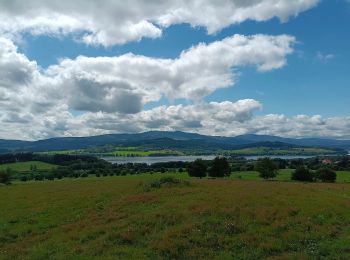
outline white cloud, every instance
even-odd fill
[[[74,60],[68,59],[63,60],[57,65],[49,67],[43,76],[50,79],[52,87],[57,89],[57,93],[61,93],[61,98],[66,98],[69,107],[75,110],[134,113],[139,112],[146,103],[159,100],[163,96],[172,99],[182,98],[198,102],[204,97],[212,93],[216,90],[234,85],[236,73],[231,69],[249,65],[256,66],[259,71],[266,71],[283,67],[286,63],[286,56],[293,51],[292,46],[295,41],[293,37],[285,35],[277,36],[256,35],[248,37],[239,35],[235,35],[226,39],[208,44],[200,44],[182,52],[178,59],[159,59],[136,55],[130,53],[115,57],[99,57],[93,58],[81,56]]]
[[[58,35],[79,34],[78,39],[88,44],[100,44],[106,46],[125,43],[131,41],[137,41],[145,37],[156,38],[161,36],[163,28],[175,24],[188,23],[192,26],[202,26],[206,28],[208,33],[212,34],[232,24],[240,23],[248,20],[265,21],[277,16],[281,21],[286,21],[290,16],[294,16],[315,6],[320,0],[221,0],[217,1],[203,0],[154,0],[150,1],[140,0],[119,1],[109,0],[102,1],[88,0],[76,0],[72,1],[62,0],[37,0],[25,1],[14,0],[0,2],[0,34],[15,38],[24,33],[30,33],[34,35],[46,34],[60,36]]]
[[[253,116],[254,111],[261,109],[262,105],[258,101],[249,99],[232,102],[227,101],[219,103],[215,102],[206,104],[191,105],[163,106],[131,115],[123,116],[117,114],[97,113],[88,113],[76,118],[65,133],[67,136],[102,134],[112,133],[139,132],[153,130],[163,130],[167,131],[178,130],[194,132],[211,135],[233,136],[250,133],[274,135],[286,137],[321,137],[350,138],[349,132],[350,124],[350,117],[338,117],[324,118],[318,115],[312,116],[300,115],[289,117],[282,114],[272,114],[260,116]]]
[[[312,116],[301,115],[290,117],[279,114],[274,114],[259,116],[254,116],[254,111],[261,109],[262,105],[258,101],[248,99],[235,102],[215,102],[190,105],[163,106],[133,114],[121,114],[117,113],[89,112],[76,117],[67,112],[52,114],[47,114],[42,118],[33,117],[27,122],[9,115],[16,122],[1,119],[1,125],[0,136],[27,139],[35,139],[56,136],[85,136],[115,133],[127,133],[155,130],[163,130],[167,131],[178,130],[194,132],[211,135],[233,136],[250,133],[274,135],[286,137],[322,137],[349,138],[350,117],[342,117],[324,118],[318,115]]]
[[[227,87],[233,85],[235,76],[233,68],[237,69],[242,66],[253,65],[262,71],[274,69],[281,67],[286,63],[286,55],[290,54],[293,50],[291,46],[295,41],[293,37],[284,35],[280,36],[271,36],[259,35],[247,37],[239,35],[235,35],[226,39],[208,44],[200,44],[185,51],[176,59],[160,59],[130,54],[113,57],[99,57],[93,58],[81,56],[75,59],[65,59],[45,70],[40,69],[35,61],[31,61],[24,55],[18,52],[16,46],[9,40],[0,37],[0,109],[1,113],[0,120],[3,127],[10,130],[2,136],[6,137],[17,136],[21,139],[40,138],[61,135],[68,133],[75,118],[70,111],[75,110],[83,110],[97,115],[102,114],[112,114],[121,118],[130,118],[129,114],[142,114],[143,105],[151,101],[159,101],[163,95],[170,99],[184,98],[195,102],[196,106],[202,102],[202,98],[220,88]],[[233,120],[242,121],[251,114],[243,111],[239,116],[232,116]],[[184,126],[200,126],[198,119],[182,122]],[[220,116],[226,116],[225,112],[216,111]],[[152,128],[152,122],[147,122],[148,127]],[[125,124],[130,128],[130,121]],[[163,118],[154,120],[166,120]]]
[[[208,45],[201,44],[183,52],[177,59],[158,59],[130,54],[114,57],[103,57],[91,58],[81,56],[74,60],[66,59],[46,70],[40,70],[36,63],[17,51],[16,46],[10,41],[0,37],[0,138],[31,139],[38,139],[56,136],[76,136],[123,132],[137,132],[151,130],[174,130],[193,131],[205,134],[232,136],[247,133],[269,134],[285,136],[328,136],[349,138],[350,117],[324,118],[320,116],[310,116],[302,115],[291,117],[276,114],[261,116],[254,116],[254,111],[261,109],[263,104],[255,100],[250,99],[234,101],[204,103],[201,98],[220,88],[233,84],[235,76],[234,71],[243,66],[252,65],[261,71],[279,68],[286,63],[285,56],[292,52],[291,44],[295,41],[291,36],[268,36],[260,35],[248,37],[237,35]],[[172,98],[183,98],[196,101],[190,105],[162,106],[147,110],[142,110],[142,105],[148,102],[159,100],[162,95]],[[77,117],[72,114],[73,108],[89,111]]]
[[[330,60],[335,58],[335,55],[330,53],[326,54],[319,52],[316,53],[316,58],[321,61],[326,63]]]
[[[276,135],[286,137],[323,137],[346,138],[350,138],[349,132],[350,126],[350,117],[333,117],[325,118],[320,115],[306,116],[308,115],[299,115],[291,117],[288,117],[284,115],[272,114],[256,117],[247,124],[246,126],[249,131],[254,133],[261,134]]]

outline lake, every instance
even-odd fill
[[[151,164],[161,162],[169,162],[178,161],[191,162],[195,160],[200,158],[204,160],[212,160],[217,156],[213,155],[204,155],[202,156],[170,156],[148,157],[101,157],[101,159],[103,159],[111,163],[123,164],[128,163],[142,163]],[[302,158],[302,159],[314,157],[315,156],[298,156],[282,155],[280,156],[268,156],[268,157],[273,158],[289,159],[293,159]],[[265,156],[241,156],[247,159],[249,159],[256,160],[260,158],[267,157],[266,154]]]

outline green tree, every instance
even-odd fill
[[[200,177],[198,178],[206,177],[207,175],[207,167],[205,163],[204,163],[202,159],[196,159],[195,161],[190,164],[188,168],[188,172],[189,176],[194,177]]]
[[[26,175],[22,175],[20,178],[21,181],[26,182],[28,179]]]
[[[224,157],[216,157],[213,161],[212,165],[209,171],[209,176],[214,177],[223,177],[230,176],[231,172],[231,170],[228,162],[226,158]]]
[[[322,168],[318,170],[317,170],[316,174],[316,178],[323,182],[335,182],[335,181],[337,177],[336,172],[328,168]]]
[[[314,178],[312,171],[311,171],[307,168],[303,166],[302,167],[298,167],[292,174],[291,179],[294,180],[299,181],[312,182]]]
[[[257,161],[255,165],[255,170],[259,172],[259,176],[262,178],[267,179],[271,179],[275,177],[276,177],[278,168],[274,161],[269,158],[262,158]]]

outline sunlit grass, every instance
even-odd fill
[[[51,164],[43,162],[37,161],[29,161],[25,162],[20,162],[4,164],[0,164],[0,171],[4,171],[8,169],[8,168],[14,171],[22,172],[24,171],[28,171],[32,170],[33,167],[36,167],[37,170],[50,170],[57,167],[56,165]]]
[[[150,183],[160,179],[161,174],[146,174],[120,177],[113,177],[74,179],[67,179],[56,181],[18,183],[8,186],[0,186],[0,259],[25,259],[114,258],[150,259],[164,258],[177,259],[200,258],[215,258],[258,259],[270,257],[288,259],[350,258],[350,184],[336,184],[284,182],[253,180],[220,179],[191,179],[185,174],[170,174],[181,180],[190,181],[190,185],[176,185],[146,189]]]

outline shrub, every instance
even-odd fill
[[[332,170],[328,168],[322,168],[318,170],[317,170],[316,174],[316,178],[321,181],[324,182],[335,182],[337,176],[335,171]]]
[[[23,175],[20,177],[20,181],[26,182],[28,180],[27,176]]]
[[[100,173],[96,173],[95,175],[96,177],[100,177],[102,175]]]
[[[308,168],[304,167],[298,167],[292,174],[291,179],[297,181],[302,181],[309,182],[313,181],[313,174]]]
[[[261,178],[268,179],[276,177],[278,168],[274,161],[269,158],[262,158],[257,161],[255,165],[255,170],[259,172],[259,175]]]
[[[38,174],[34,176],[34,179],[37,181],[42,181],[43,179],[43,175],[39,174]]]
[[[0,183],[7,184],[9,184],[11,180],[10,175],[9,173],[5,172],[0,172]]]
[[[165,186],[170,186],[181,183],[180,182],[180,180],[171,176],[167,176],[160,178],[160,179],[153,182],[150,185],[151,188],[159,188]]]

